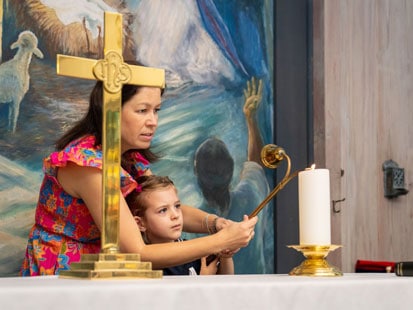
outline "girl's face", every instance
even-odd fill
[[[141,231],[145,233],[147,238],[150,243],[161,243],[172,242],[181,236],[183,227],[183,219],[180,200],[179,200],[175,186],[168,186],[168,187],[156,189],[146,192],[145,191],[140,194],[143,204],[147,206],[143,217],[135,217],[136,220]]]
[[[156,87],[141,87],[135,95],[122,106],[121,115],[121,149],[123,153],[131,149],[147,149],[149,148],[158,124],[158,115],[161,105],[161,89]]]

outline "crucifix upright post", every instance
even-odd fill
[[[103,219],[101,234],[101,254],[119,254],[119,220],[120,198],[121,140],[120,134],[121,98],[122,85],[127,84],[158,87],[165,87],[164,70],[155,68],[129,65],[123,61],[122,45],[123,29],[121,14],[109,12],[105,12],[104,19],[104,58],[99,60],[63,55],[57,55],[57,74],[79,78],[100,80],[103,84],[103,107],[102,112],[103,116],[102,133],[103,177],[102,185],[103,191],[102,203]]]

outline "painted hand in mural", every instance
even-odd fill
[[[243,109],[245,115],[247,119],[248,119],[253,116],[254,116],[262,100],[263,84],[262,78],[257,81],[255,77],[254,77],[250,80],[252,81],[247,81],[247,87],[244,91],[245,101]]]
[[[247,81],[247,86],[244,90],[245,102],[244,101],[243,111],[246,118],[247,125],[248,129],[248,161],[254,161],[262,165],[260,157],[260,153],[263,146],[262,138],[260,132],[257,121],[257,117],[256,114],[262,100],[263,87],[263,83],[262,79],[257,80],[254,76],[251,81]]]

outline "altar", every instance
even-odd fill
[[[291,276],[282,274],[262,275],[173,276],[157,279],[121,279],[101,280],[65,279],[54,276],[19,278],[0,278],[0,309],[29,309],[33,310],[60,309],[118,309],[122,310],[135,309],[177,309],[181,310],[224,309],[290,309],[335,309],[410,309],[413,298],[413,277],[399,277],[392,273],[351,273],[338,277],[323,277]]]

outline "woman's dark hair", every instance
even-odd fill
[[[95,146],[102,145],[102,124],[103,118],[102,114],[103,100],[103,83],[99,80],[95,85],[90,95],[88,111],[85,116],[75,123],[73,127],[57,140],[55,144],[56,150],[62,150],[72,141],[86,135],[91,135],[95,136]],[[124,84],[122,88],[122,99],[121,103],[122,105],[129,100],[136,94],[137,94],[142,87],[137,85]],[[149,149],[140,149],[135,151],[139,151],[145,158],[151,162],[153,162],[160,158]],[[142,65],[135,61],[127,61],[128,64],[135,65]],[[160,93],[163,94],[163,88]]]

